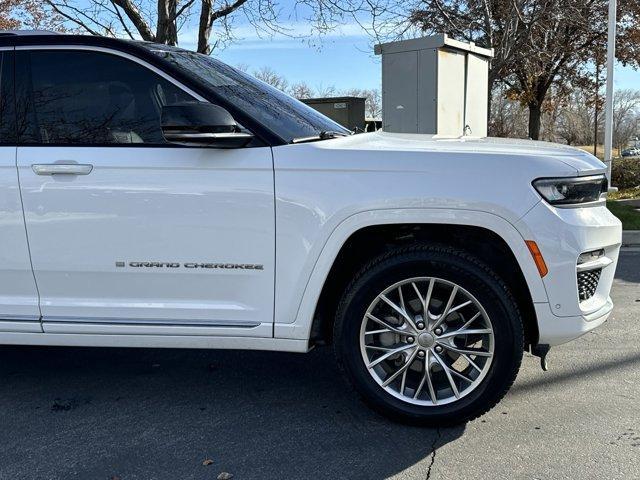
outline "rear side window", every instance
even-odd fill
[[[189,95],[151,70],[128,59],[107,53],[87,51],[55,51],[26,51],[17,53],[18,127],[19,143],[24,144],[77,144],[81,145],[164,144],[160,122],[162,106],[194,99]]]
[[[16,131],[14,105],[15,107],[14,94],[14,84],[13,80],[14,72],[14,54],[11,52],[0,52],[0,144],[15,144],[15,135]]]

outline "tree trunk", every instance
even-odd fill
[[[541,106],[539,102],[535,101],[528,104],[529,111],[528,132],[529,138],[535,140],[539,140],[540,133],[541,119]]]
[[[486,120],[487,124],[487,128],[491,125],[492,113],[492,102],[494,91],[493,93],[494,86],[494,82],[490,79],[489,78],[487,101],[487,116]]]
[[[198,41],[197,52],[209,55],[211,52],[211,47],[209,41],[211,33],[211,20],[213,7],[212,0],[202,0],[202,4],[201,9],[199,22]]]
[[[169,45],[177,45],[178,38],[177,37],[176,12],[177,6],[177,0],[158,0],[158,14],[156,40],[157,42]]]

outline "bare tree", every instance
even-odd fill
[[[367,118],[381,119],[382,113],[382,101],[380,91],[377,89],[366,89],[352,88],[344,91],[343,94],[349,96],[365,98],[365,114]]]
[[[294,0],[294,5],[288,4],[286,9],[275,0],[223,0],[219,2],[212,0],[41,0],[57,15],[80,30],[95,35],[134,38],[177,46],[181,30],[193,18],[197,18],[197,52],[208,54],[221,44],[234,40],[233,21],[241,17],[252,26],[259,35],[279,34],[296,37],[301,35],[287,27],[285,20],[293,13],[299,14],[297,7],[301,7],[304,12],[303,20],[309,25],[310,34],[322,34],[334,28],[364,8],[358,0]]]
[[[595,104],[591,93],[581,89],[576,89],[564,100],[557,118],[556,131],[559,139],[570,145],[589,145],[593,140],[593,133],[595,129]]]
[[[314,94],[313,95],[313,90],[306,82],[302,81],[303,82],[298,82],[292,85],[289,90],[290,95],[297,99],[305,99],[312,98]]]
[[[509,98],[506,92],[506,87],[502,85],[497,85],[491,95],[491,114],[488,125],[488,132],[490,136],[500,137],[527,138],[527,124],[526,113],[523,107],[518,100]]]
[[[352,88],[343,90],[339,90],[334,86],[325,87],[321,86],[314,90],[306,81],[300,81],[289,85],[288,80],[269,66],[264,66],[258,69],[252,71],[253,76],[262,81],[288,94],[297,99],[302,100],[317,97],[350,96],[365,98],[365,115],[369,118],[380,119],[382,114],[382,103],[381,94],[379,89],[370,89]],[[245,64],[240,64],[235,67],[244,72],[249,71],[250,67]]]
[[[595,125],[595,99],[592,92],[588,88],[575,87],[569,94],[555,91],[550,92],[545,102],[541,119],[541,138],[552,141],[561,141],[570,145],[590,145],[594,140],[594,131],[597,132],[596,139],[603,136],[603,118],[598,118],[598,125]],[[616,92],[614,98],[613,131],[614,146],[619,149],[626,147],[640,132],[640,90],[625,89]],[[510,118],[506,123],[511,124],[515,123],[514,118]]]
[[[242,72],[246,73],[249,71],[250,67],[251,66],[246,63],[240,63],[235,66],[236,69],[241,71]]]
[[[279,74],[274,71],[271,67],[265,66],[253,72],[253,76],[258,79],[284,92],[287,92],[289,84],[286,78]]]
[[[326,86],[321,84],[316,89],[316,96],[319,97],[327,97],[338,96],[339,92],[337,88],[333,85]]]
[[[380,118],[382,113],[381,96],[379,89],[365,89],[353,88],[340,91],[335,86],[323,87],[319,87],[315,92],[304,80],[290,85],[287,79],[283,76],[275,71],[271,67],[265,66],[253,71],[253,76],[266,83],[300,100],[316,97],[329,97],[342,95],[365,98],[365,116],[372,118]],[[248,70],[248,66],[242,64],[241,69],[246,72]]]
[[[634,139],[639,132],[640,118],[640,90],[624,89],[616,92],[614,97],[613,128],[613,144],[620,150],[626,147],[632,139]]]

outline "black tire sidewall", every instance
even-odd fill
[[[357,390],[372,407],[384,414],[401,421],[443,425],[465,421],[480,415],[497,403],[511,385],[519,368],[523,350],[523,330],[517,307],[498,277],[476,259],[453,250],[426,247],[385,256],[363,271],[346,292],[338,312],[336,324],[336,352],[343,367]],[[491,367],[482,382],[471,392],[459,400],[446,405],[426,406],[414,405],[403,401],[386,392],[369,374],[360,351],[360,330],[364,313],[376,296],[390,286],[400,281],[416,277],[435,277],[455,283],[469,292],[480,302],[490,318],[494,331],[494,354]]]

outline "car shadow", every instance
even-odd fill
[[[94,479],[212,479],[224,470],[239,478],[333,478],[385,478],[417,465],[427,477],[436,449],[462,435],[465,426],[440,430],[395,424],[366,408],[342,378],[328,348],[320,349],[305,355],[274,352],[38,347],[1,347],[0,352],[0,418],[4,419],[0,435],[0,478],[27,478]]]
[[[509,391],[510,396],[526,395],[540,390],[541,388],[550,386],[563,388],[575,383],[584,382],[588,379],[592,379],[600,377],[608,378],[613,372],[628,368],[640,369],[640,353],[632,352],[632,353],[607,360],[599,360],[597,363],[579,366],[569,370],[561,370],[552,372],[523,381],[517,382]]]

